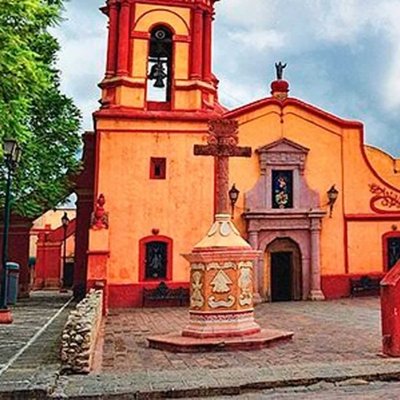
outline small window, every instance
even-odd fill
[[[157,241],[153,241],[146,244],[145,273],[145,279],[151,279],[155,280],[160,279],[167,279],[168,248],[168,244],[164,242]]]
[[[150,165],[150,179],[166,179],[166,158],[151,158]]]
[[[397,262],[400,258],[400,237],[393,237],[387,239],[387,256],[388,254],[387,263],[387,270],[390,270]]]
[[[286,209],[293,208],[293,171],[281,170],[272,171],[272,208],[279,209]]]

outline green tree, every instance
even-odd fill
[[[81,142],[79,131],[81,118],[80,113],[71,100],[60,92],[60,73],[56,67],[56,59],[59,45],[56,39],[49,33],[49,29],[60,22],[63,9],[63,0],[0,0],[0,139],[15,138],[22,148],[22,158],[16,174],[13,189],[13,211],[23,216],[34,217],[53,207],[67,196],[72,187],[70,177],[78,171],[79,163],[77,156]],[[4,187],[5,183],[4,170],[0,170],[1,190],[0,207],[4,201]]]

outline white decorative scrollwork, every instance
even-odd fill
[[[209,271],[215,269],[219,270],[228,269],[236,269],[236,264],[232,262],[218,263],[215,262],[207,264],[207,271]]]
[[[205,264],[199,263],[195,263],[191,265],[191,269],[194,271],[204,271],[205,269]]]
[[[252,265],[250,261],[250,266],[241,266],[240,275],[238,283],[240,290],[241,288],[241,293],[239,297],[239,303],[241,306],[252,305],[253,297],[253,292],[252,294],[253,289],[252,270]],[[241,263],[244,264],[249,264],[247,263]]]
[[[197,271],[194,271],[192,275],[192,290],[190,302],[191,302],[191,307],[194,308],[198,307],[199,308],[203,306],[204,304],[204,298],[201,292],[203,285],[202,280],[202,276],[201,272]]]
[[[235,303],[235,297],[230,295],[229,295],[226,300],[216,300],[215,296],[211,296],[208,300],[208,304],[212,309],[219,308],[228,308],[232,307]]]

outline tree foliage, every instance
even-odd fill
[[[34,217],[53,207],[67,196],[70,190],[70,178],[79,168],[77,157],[80,144],[80,113],[71,100],[60,91],[60,73],[56,67],[56,59],[59,45],[56,39],[49,33],[49,29],[60,22],[63,9],[63,0],[0,0],[0,139],[15,138],[22,148],[22,159],[16,173],[13,188],[13,211],[25,216]],[[5,170],[0,171],[2,197],[0,203],[4,201]]]

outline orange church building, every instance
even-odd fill
[[[195,157],[193,151],[194,145],[206,143],[209,121],[218,117],[238,120],[240,145],[253,148],[251,158],[230,159],[230,184],[241,190],[233,211],[234,222],[250,245],[262,253],[255,265],[255,293],[263,300],[318,300],[349,296],[351,277],[382,276],[400,257],[400,161],[375,148],[364,144],[363,123],[341,119],[289,95],[289,83],[282,78],[282,64],[265,98],[233,110],[227,110],[218,102],[218,81],[212,72],[212,29],[215,0],[109,0],[103,10],[109,19],[109,31],[106,76],[100,85],[102,89],[101,107],[95,114],[93,197],[95,203],[89,232],[87,264],[78,275],[87,282],[88,287],[101,284],[106,287],[108,307],[135,307],[141,305],[143,288],[153,288],[163,281],[170,287],[189,287],[189,263],[183,258],[208,231],[214,216],[214,159],[207,157]]]

